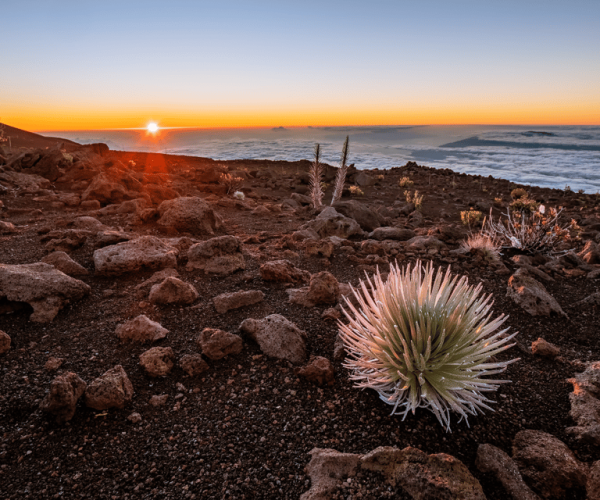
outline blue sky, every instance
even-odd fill
[[[281,124],[324,123],[413,123],[421,116],[425,122],[465,122],[471,115],[475,123],[490,115],[490,123],[506,120],[510,108],[521,123],[527,116],[593,122],[593,115],[600,116],[600,98],[597,88],[600,77],[600,1],[544,2],[540,1],[306,2],[177,2],[2,1],[2,52],[0,56],[0,119],[36,128],[63,123],[71,128],[90,126],[95,119],[99,126],[129,126],[150,116],[170,126],[224,124]]]

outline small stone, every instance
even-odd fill
[[[131,423],[136,424],[142,421],[142,418],[140,414],[136,412],[135,412],[131,414],[126,418],[128,419]]]
[[[286,318],[277,314],[272,314],[260,320],[249,318],[242,322],[239,329],[258,343],[261,350],[269,356],[287,360],[294,364],[300,364],[304,362],[306,358],[306,344],[307,334]]]
[[[65,360],[61,358],[51,357],[45,362],[44,369],[47,371],[55,371],[59,369],[62,365],[64,361]]]
[[[167,305],[184,305],[193,303],[197,299],[199,295],[196,289],[190,284],[182,281],[174,277],[167,277],[162,283],[152,286],[149,296],[149,301],[154,304]]]
[[[334,370],[330,361],[326,358],[318,356],[313,358],[307,366],[295,369],[295,374],[319,385],[333,385],[334,381]]]
[[[57,423],[62,424],[72,419],[75,413],[77,401],[86,389],[86,383],[76,374],[72,372],[57,376],[52,382],[49,393],[43,400],[39,406],[42,410],[55,416]]]
[[[168,399],[168,395],[164,394],[165,395],[154,395],[150,398],[149,403],[151,405],[155,407],[159,407],[165,405]]]
[[[201,333],[197,340],[198,346],[207,357],[213,360],[219,360],[230,354],[238,354],[242,351],[243,343],[242,339],[237,335],[218,329],[205,328]]]
[[[268,281],[280,282],[301,283],[308,282],[310,278],[310,273],[306,271],[298,269],[290,262],[286,260],[278,260],[265,263],[260,268],[260,273],[263,280]]]
[[[105,410],[113,407],[122,408],[131,401],[134,393],[133,387],[125,371],[121,365],[117,365],[109,370],[89,384],[85,392],[85,403],[87,406],[97,410]]]
[[[322,313],[320,318],[326,321],[335,321],[341,318],[341,314],[340,311],[334,308],[329,308],[325,310]]]
[[[198,375],[208,370],[209,366],[204,360],[200,354],[188,354],[183,356],[179,361],[179,365],[182,370],[186,372],[188,376],[193,377]]]
[[[172,348],[168,347],[155,347],[146,351],[139,356],[140,364],[147,374],[152,377],[163,377],[170,373],[174,365],[174,359],[175,357]]]
[[[537,340],[532,343],[532,354],[553,359],[560,355],[560,350],[557,346],[553,344],[548,342],[542,338],[538,338]]]
[[[249,291],[242,291],[222,294],[215,297],[213,299],[214,306],[218,313],[223,314],[231,310],[236,309],[250,305],[253,305],[263,301],[265,296],[263,292],[259,290],[253,290]]]
[[[166,337],[169,331],[163,327],[158,323],[151,320],[146,315],[139,315],[134,319],[122,324],[118,325],[115,331],[117,337],[124,341],[130,341],[143,343],[146,342],[153,342]]]
[[[0,354],[4,354],[10,350],[11,343],[11,339],[9,335],[3,331],[0,330]]]

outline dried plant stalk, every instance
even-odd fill
[[[322,187],[322,182],[323,170],[322,165],[320,162],[320,143],[315,145],[314,159],[309,174],[310,194],[314,209],[318,209],[323,205],[322,201],[324,195]]]
[[[347,136],[342,150],[342,154],[341,158],[340,167],[337,172],[334,187],[333,196],[331,201],[331,205],[332,205],[341,199],[343,189],[348,168],[347,162],[349,142],[349,136]]]

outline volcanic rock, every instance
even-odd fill
[[[40,405],[40,409],[55,416],[57,423],[62,424],[72,419],[75,413],[77,401],[86,389],[86,383],[76,373],[69,372],[58,376],[51,383],[50,391],[43,400]]]
[[[528,274],[523,268],[519,268],[510,278],[508,284],[507,295],[532,316],[548,316],[553,312],[568,317],[558,303],[547,291],[544,286]]]
[[[135,318],[122,324],[118,325],[115,331],[117,337],[124,341],[140,342],[141,343],[156,341],[166,337],[169,331],[163,327],[158,323],[151,320],[146,315],[140,315]]]
[[[230,274],[236,271],[245,269],[245,261],[242,252],[242,245],[239,239],[234,236],[220,236],[193,245],[189,248],[187,270],[201,269],[206,273],[210,273],[222,275]]]
[[[146,351],[139,356],[140,364],[147,374],[152,377],[164,377],[171,371],[174,365],[174,361],[175,357],[172,348],[168,347],[155,347]]]
[[[153,274],[151,277],[135,287],[135,291],[136,297],[140,299],[147,298],[150,292],[151,288],[155,285],[163,282],[166,278],[171,277],[179,277],[179,274],[176,269],[170,268],[166,268]]]
[[[169,277],[159,284],[156,284],[151,288],[149,296],[149,301],[154,304],[167,305],[183,305],[193,303],[199,296],[197,290],[190,284],[182,281],[175,277]]]
[[[243,342],[240,336],[219,329],[205,328],[201,333],[197,340],[198,346],[207,357],[212,360],[218,360],[223,358],[230,354],[239,354],[243,347]]]
[[[482,473],[492,473],[501,482],[505,489],[514,500],[539,500],[539,498],[527,485],[524,481],[515,462],[504,452],[498,448],[490,444],[480,444],[477,450],[476,466]]]
[[[310,273],[306,271],[296,268],[292,263],[287,260],[278,260],[274,261],[270,261],[260,266],[260,272],[262,279],[266,281],[301,283],[309,281],[310,277]]]
[[[326,207],[315,219],[303,225],[300,230],[312,230],[321,238],[326,238],[330,236],[337,236],[343,238],[348,238],[354,235],[362,235],[363,231],[357,221],[351,218],[345,216],[339,213],[332,207]]]
[[[0,354],[4,354],[10,350],[11,343],[11,339],[9,335],[3,331],[1,329],[0,332]]]
[[[538,338],[537,340],[532,343],[532,353],[539,356],[554,359],[560,354],[560,350],[557,346],[553,344],[548,342],[542,338]]]
[[[155,268],[176,267],[177,261],[178,250],[159,239],[153,236],[142,236],[142,237],[129,241],[106,247],[96,250],[93,255],[96,271],[101,274],[121,274],[138,270],[142,268]]]
[[[331,449],[313,449],[310,453],[312,457],[305,470],[311,479],[311,489],[300,497],[301,500],[327,500],[335,490],[341,486],[344,479],[355,475],[361,470],[379,471],[392,486],[398,484],[415,500],[435,499],[446,500],[462,499],[467,500],[486,500],[480,484],[470,473],[465,465],[454,457],[443,453],[428,455],[416,448],[408,447],[402,450],[390,447],[380,447],[365,455],[341,453]]]
[[[40,322],[49,322],[53,320],[61,308],[72,301],[80,299],[89,293],[91,289],[88,285],[57,270],[52,265],[41,263],[16,265],[0,264],[0,298],[5,297],[10,301],[25,302],[29,303],[33,309],[33,313],[30,317],[31,321]]]
[[[579,492],[585,491],[586,480],[587,480],[585,467],[577,460],[572,452],[564,443],[553,436],[542,431],[530,430],[525,430],[517,433],[513,441],[513,459],[517,465],[524,479],[544,498],[557,500],[570,497]]]
[[[295,374],[306,379],[311,382],[315,383],[318,385],[333,385],[334,381],[334,370],[332,364],[327,358],[317,356],[310,360],[309,364],[304,367],[295,370]]]
[[[230,310],[236,309],[250,305],[253,305],[263,301],[265,296],[263,292],[259,290],[251,290],[249,291],[241,291],[221,294],[213,298],[214,306],[218,313],[223,314]]]
[[[212,208],[209,204],[199,197],[182,197],[169,200],[163,201],[158,208],[160,216],[158,224],[168,227],[171,227],[183,232],[188,232],[192,234],[207,235],[211,235],[222,226],[222,219]]]
[[[294,364],[300,364],[304,362],[306,358],[306,341],[307,337],[306,333],[284,317],[277,314],[272,314],[260,320],[250,318],[243,321],[240,326],[241,331],[249,336],[258,343],[261,350],[269,356],[290,361]]]
[[[42,258],[42,262],[52,265],[60,271],[69,276],[80,276],[89,274],[88,270],[76,262],[66,253],[61,251],[56,251]]]
[[[368,231],[372,231],[381,226],[380,220],[380,216],[366,205],[357,201],[352,200],[348,201],[339,201],[333,204],[333,208],[339,213],[356,221],[363,230]]]
[[[410,240],[416,236],[415,232],[411,229],[395,227],[378,227],[367,236],[371,239],[380,240],[389,240],[406,241]]]
[[[600,366],[600,362],[594,362],[589,365],[583,373],[578,373],[575,377],[567,380],[573,385],[573,392],[569,394],[569,398],[571,406],[570,415],[577,425],[566,429],[568,433],[574,435],[577,440],[597,446],[600,445],[600,398]]]
[[[2,221],[0,221],[0,234],[13,234],[17,232],[17,230],[13,223]]]
[[[104,410],[115,407],[122,408],[131,401],[134,393],[133,387],[125,371],[121,365],[117,365],[97,378],[88,385],[85,391],[85,405],[97,410]]]
[[[578,255],[588,264],[600,264],[600,245],[590,240],[586,242],[586,243],[583,249]]]
[[[183,371],[185,371],[188,376],[193,377],[198,375],[208,370],[209,368],[208,364],[204,360],[200,354],[185,354],[179,361],[179,365]]]
[[[334,245],[331,241],[327,239],[315,240],[310,239],[305,242],[304,251],[307,256],[311,256],[329,258],[333,253],[334,249]]]

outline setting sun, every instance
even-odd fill
[[[150,122],[147,126],[147,128],[148,132],[152,133],[156,133],[157,132],[159,128],[157,124],[153,122]]]

